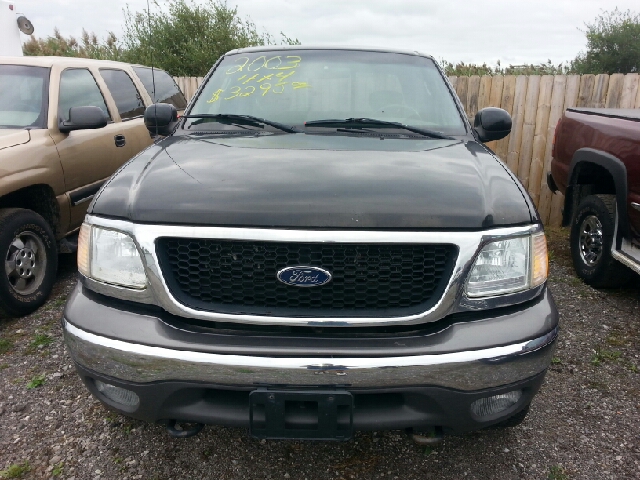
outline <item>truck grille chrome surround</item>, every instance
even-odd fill
[[[291,316],[358,317],[376,315],[390,317],[424,312],[437,302],[442,293],[453,268],[457,247],[453,245],[429,244],[378,244],[266,242],[164,237],[157,240],[157,251],[163,276],[171,292],[180,303],[198,309],[217,312]],[[314,289],[293,287],[277,279],[278,271],[293,265],[311,265],[329,272],[331,281]]]
[[[84,285],[99,293],[142,303],[151,303],[159,306],[169,313],[183,317],[220,322],[231,322],[264,325],[315,326],[332,327],[409,325],[435,321],[457,311],[475,310],[526,301],[540,294],[540,288],[514,295],[514,302],[504,296],[495,297],[495,304],[490,297],[476,300],[464,298],[464,282],[477,254],[486,243],[494,240],[529,235],[541,229],[539,225],[499,228],[475,232],[441,231],[418,232],[414,231],[301,230],[236,228],[195,226],[138,224],[127,221],[109,219],[88,215],[85,221],[90,224],[118,230],[130,234],[140,250],[149,284],[146,290],[138,292],[128,289],[117,288],[83,277]],[[209,311],[182,303],[174,295],[162,271],[157,246],[163,238],[202,239],[221,241],[307,243],[331,246],[336,244],[399,245],[453,245],[458,251],[447,278],[443,280],[442,292],[434,304],[426,306],[424,311],[408,313],[400,312],[392,316],[376,315],[375,309],[368,310],[365,315],[351,316],[333,316],[321,315],[289,316],[280,314],[232,313],[225,311]]]

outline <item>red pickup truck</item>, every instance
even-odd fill
[[[570,242],[573,261],[578,276],[591,286],[603,288],[619,286],[628,281],[633,271],[640,274],[640,110],[626,109],[603,109],[571,108],[566,111],[556,128],[552,156],[551,171],[546,180],[552,192],[560,191],[565,194],[562,226],[571,226]]]

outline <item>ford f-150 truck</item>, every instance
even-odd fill
[[[229,52],[215,64],[180,119],[171,105],[151,105],[144,116],[148,129],[164,137],[121,168],[97,194],[81,227],[78,251],[79,282],[66,305],[63,324],[68,349],[87,388],[106,405],[134,418],[165,424],[172,436],[192,436],[206,424],[246,427],[258,438],[349,439],[354,430],[406,429],[426,439],[488,427],[516,425],[523,420],[550,364],[558,331],[558,315],[548,286],[546,241],[540,219],[526,191],[510,171],[483,143],[509,135],[512,120],[503,109],[481,109],[471,127],[450,84],[433,58],[419,53],[360,48],[297,47],[257,47]]]
[[[572,108],[567,111],[556,127],[550,173],[547,178],[550,190],[564,192],[563,226],[571,225],[570,244],[575,271],[585,282],[595,287],[613,287],[623,285],[633,275],[632,270],[640,274],[640,110],[624,109],[584,109]]]

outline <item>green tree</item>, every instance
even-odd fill
[[[236,8],[228,7],[226,1],[214,0],[199,1],[191,0],[175,0],[165,10],[154,0],[155,8],[150,11],[131,13],[128,7],[125,12],[125,32],[122,40],[123,58],[128,62],[149,65],[153,64],[169,72],[175,76],[203,76],[222,54],[232,49],[276,43],[271,34],[258,32],[255,24],[249,19],[244,19],[239,16]],[[298,39],[291,39],[282,33],[282,43],[299,44]]]
[[[581,52],[571,64],[573,73],[586,74],[605,74],[638,72],[640,68],[640,14],[633,13],[629,10],[621,11],[616,8],[612,11],[604,11],[590,24],[586,24],[587,52]]]

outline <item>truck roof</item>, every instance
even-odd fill
[[[101,60],[73,57],[49,56],[30,56],[18,57],[4,56],[0,58],[0,64],[8,64],[47,67],[51,67],[54,65],[59,65],[73,67],[85,67],[89,65],[108,66],[114,66],[132,65],[127,63],[107,60]]]
[[[416,51],[396,49],[381,47],[353,46],[312,45],[264,45],[231,50],[226,54],[233,54],[254,52],[267,51],[298,50],[323,50],[328,51],[332,50],[363,51],[373,52],[392,53],[426,57],[434,60],[433,56]]]
[[[640,121],[640,109],[630,109],[608,108],[569,108],[566,110],[582,114],[591,115],[604,116],[604,117],[624,119],[634,121]]]

